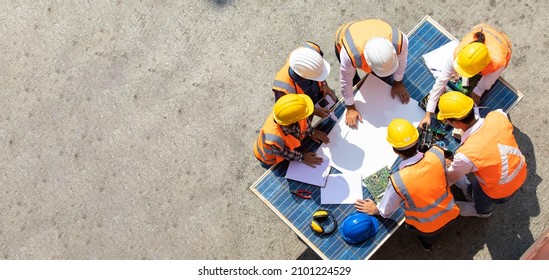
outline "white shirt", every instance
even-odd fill
[[[454,156],[454,158],[451,164],[447,170],[447,179],[450,185],[454,184],[458,180],[467,174],[472,172],[476,172],[478,169],[468,157],[463,154],[458,152]],[[469,136],[477,132],[481,128],[484,123],[484,118],[478,118],[477,122],[463,133],[461,139],[461,145],[465,142]],[[502,109],[498,109],[494,112],[498,112],[508,117],[506,113]]]
[[[357,69],[353,65],[352,61],[344,47],[342,47],[340,53],[340,81],[342,92],[344,99],[346,105],[354,105],[353,88],[353,79],[356,73]],[[403,78],[407,63],[408,47],[408,40],[407,36],[403,33],[402,39],[401,52],[397,57],[398,57],[399,66],[393,76],[394,81],[401,81]]]
[[[402,197],[398,195],[390,179],[388,181],[387,187],[385,193],[377,207],[381,216],[387,218],[395,212],[399,207],[403,201]],[[405,167],[414,164],[423,159],[424,153],[419,152],[412,157],[402,161],[399,165],[399,170],[401,170]]]
[[[441,95],[445,92],[447,83],[451,78],[454,72],[453,64],[454,60],[453,56],[449,56],[443,69],[433,69],[438,75],[432,89],[429,94],[429,99],[426,108],[426,112],[434,113],[439,100]],[[485,91],[490,89],[505,69],[505,66],[496,71],[482,76],[477,85],[473,90],[473,93],[481,97]]]

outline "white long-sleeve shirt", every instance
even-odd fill
[[[356,73],[357,69],[354,67],[351,59],[344,48],[341,48],[340,55],[340,81],[342,92],[344,98],[345,104],[349,106],[354,104],[353,89],[353,79]],[[408,49],[408,40],[407,35],[403,34],[401,49],[401,53],[397,56],[398,58],[399,66],[393,76],[394,81],[401,81],[403,78],[407,63]]]
[[[472,172],[476,172],[478,169],[468,157],[463,154],[458,152],[454,156],[453,160],[451,164],[447,170],[447,179],[450,185],[454,184],[458,180],[467,174]],[[478,118],[476,123],[471,127],[464,132],[461,137],[461,145],[465,142],[469,136],[477,132],[481,128],[484,123],[484,118]],[[498,112],[508,117],[506,113],[502,109],[498,109],[494,112]]]
[[[453,56],[449,56],[447,59],[443,69],[434,69],[438,75],[432,89],[429,93],[429,99],[426,108],[426,112],[434,113],[439,100],[441,95],[445,92],[446,86],[448,82],[451,78],[454,72],[453,64],[454,60]],[[480,97],[481,97],[486,90],[489,90],[496,81],[501,75],[505,69],[505,66],[496,71],[486,75],[483,75],[472,92]]]
[[[401,196],[398,195],[391,181],[392,180],[388,180],[387,187],[385,193],[377,207],[381,216],[387,218],[395,212],[401,204],[403,200]],[[422,159],[424,154],[419,152],[412,157],[402,161],[399,165],[399,170],[401,170],[405,167],[416,163]]]

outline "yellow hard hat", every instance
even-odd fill
[[[305,118],[311,115],[314,111],[314,105],[310,97],[305,94],[287,94],[278,99],[273,108],[273,113],[275,121],[279,124],[284,126],[289,125]]]
[[[440,120],[449,119],[447,118],[461,119],[467,116],[472,109],[474,104],[473,99],[467,96],[460,92],[455,91],[451,91],[442,95],[438,103],[439,111],[437,115],[437,119]]]
[[[457,56],[454,61],[454,69],[463,77],[469,78],[477,74],[482,70],[489,64],[491,60],[488,49],[485,44],[478,42],[474,42],[465,46],[458,52]]]
[[[419,133],[416,127],[414,127],[408,120],[397,118],[392,120],[388,127],[388,132],[387,141],[396,149],[405,149],[411,147],[416,142],[419,137]]]

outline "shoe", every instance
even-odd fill
[[[472,192],[471,185],[470,187],[470,182],[465,175],[462,178],[455,182],[455,186],[456,186],[463,191],[462,192],[466,200],[466,201],[470,202],[473,201]]]
[[[460,215],[464,217],[472,217],[487,218],[491,216],[491,212],[487,213],[481,214],[476,211],[474,202],[470,202],[456,201],[456,203],[458,206],[460,210]]]
[[[420,243],[423,250],[427,252],[431,251],[433,249],[433,245],[432,244],[428,244],[424,242],[420,237],[419,240],[420,238]]]
[[[477,213],[476,217],[483,218],[487,218],[491,216],[491,212],[483,214]]]

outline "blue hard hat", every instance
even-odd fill
[[[344,240],[349,243],[353,244],[357,243],[362,242],[376,234],[379,228],[378,220],[367,214],[358,212],[350,215],[346,217],[342,223],[340,228],[340,232]]]

